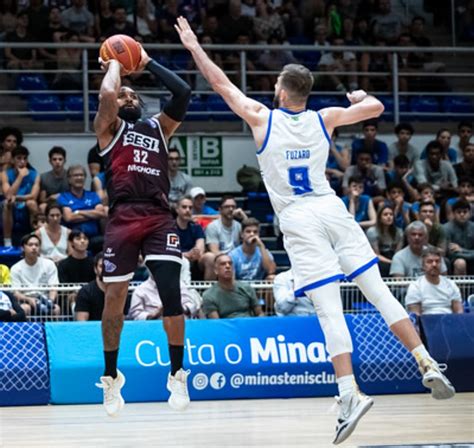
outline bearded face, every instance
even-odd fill
[[[140,119],[142,114],[142,111],[140,106],[136,106],[129,104],[125,104],[119,108],[118,116],[124,120],[128,122],[130,122],[134,123]]]

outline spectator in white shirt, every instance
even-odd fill
[[[295,297],[294,292],[294,279],[291,269],[275,276],[273,287],[273,291],[275,303],[275,313],[279,316],[303,316],[316,315],[314,306],[310,299],[305,295],[301,297]]]

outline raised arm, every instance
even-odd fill
[[[121,120],[118,116],[119,108],[117,100],[121,85],[121,75],[122,65],[116,60],[112,59],[106,62],[100,61],[102,67],[106,72],[101,85],[99,95],[99,104],[98,111],[94,120],[94,129],[101,149],[105,148],[111,141],[120,125]]]
[[[256,131],[259,137],[259,127],[264,127],[263,133],[265,133],[270,111],[266,106],[248,97],[232,83],[222,70],[213,62],[202,48],[199,43],[196,36],[185,18],[179,17],[175,26],[176,29],[185,48],[189,50],[199,70],[215,92],[221,95],[230,108],[240,117],[247,122],[252,129],[257,140]],[[265,138],[263,134],[262,141]]]
[[[335,127],[352,124],[380,116],[384,110],[384,106],[379,100],[374,97],[369,95],[363,90],[359,90],[346,94],[351,104],[348,108],[332,107],[320,110],[322,116],[329,135],[331,135]]]

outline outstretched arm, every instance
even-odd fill
[[[384,110],[384,106],[379,100],[374,97],[369,95],[363,90],[359,90],[346,94],[351,104],[348,108],[334,107],[323,109],[320,112],[328,132],[330,136],[335,127],[352,124],[380,116]]]
[[[121,85],[121,81],[120,77],[122,68],[121,64],[116,60],[112,59],[106,62],[100,60],[101,66],[106,72],[101,85],[99,95],[99,104],[98,111],[94,120],[94,127],[100,148],[103,149],[110,143],[120,124],[121,120],[118,116],[119,109],[117,99]]]
[[[269,115],[269,111],[267,107],[260,103],[248,97],[234,85],[220,68],[213,62],[202,48],[199,43],[187,20],[182,17],[178,17],[175,27],[185,48],[189,50],[199,70],[215,92],[222,96],[225,101],[234,112],[240,117],[246,121],[253,130],[255,135],[255,127],[262,125],[266,126]]]

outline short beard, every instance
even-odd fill
[[[280,101],[278,96],[276,95],[275,94],[273,101],[273,106],[276,110],[277,109],[280,107]]]
[[[128,122],[136,123],[141,117],[142,114],[141,107],[127,107],[123,106],[119,108],[118,116],[124,120]]]

